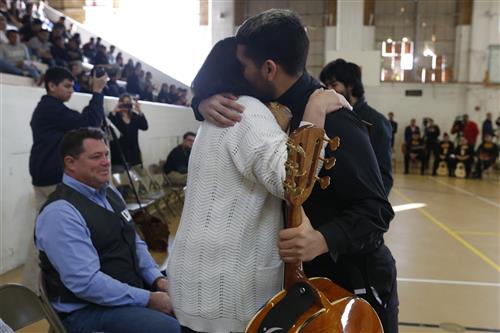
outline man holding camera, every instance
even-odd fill
[[[63,172],[63,165],[58,153],[58,148],[63,137],[68,131],[82,127],[100,127],[104,118],[102,90],[106,84],[107,78],[106,74],[100,77],[94,76],[92,82],[92,97],[87,107],[81,112],[69,109],[64,103],[70,100],[73,92],[73,85],[74,79],[72,75],[67,69],[60,67],[52,67],[45,74],[45,86],[47,94],[41,98],[33,113],[30,124],[32,130],[33,140],[29,161],[29,169],[35,194],[35,208],[37,213],[50,194],[62,180]],[[28,256],[23,274],[24,284],[36,291],[36,284],[38,273],[37,254],[32,243],[28,251]]]

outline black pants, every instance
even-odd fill
[[[482,172],[490,167],[494,164],[495,160],[492,159],[488,160],[480,160],[479,157],[476,163],[475,176],[482,177]]]
[[[425,166],[425,153],[423,152],[420,153],[419,152],[415,158],[418,162],[419,160],[421,165],[420,168],[420,173],[423,174],[424,174]],[[409,173],[409,167],[411,158],[410,153],[406,153],[404,157],[404,163],[405,173]]]

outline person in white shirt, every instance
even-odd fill
[[[241,121],[232,127],[220,128],[207,121],[201,124],[191,152],[184,209],[167,269],[170,283],[169,291],[176,316],[186,332],[242,332],[250,319],[266,301],[281,289],[283,265],[277,247],[278,233],[283,226],[281,203],[284,196],[283,184],[285,171],[287,133],[281,128],[272,112],[259,100],[251,96],[236,56],[236,42],[234,36],[216,43],[193,82],[192,88],[196,96],[203,99],[218,93],[231,93],[245,109]],[[333,91],[320,89],[311,96],[302,120],[322,128],[327,111],[333,111],[349,105],[342,96]]]
[[[8,30],[6,35],[9,42],[8,44],[0,44],[0,58],[4,60],[8,64],[17,68],[20,69],[22,74],[26,73],[36,81],[40,79],[41,73],[29,62],[31,61],[29,52],[25,44],[19,42],[19,32],[16,30]],[[19,74],[18,72],[11,74]]]

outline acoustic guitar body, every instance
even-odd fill
[[[370,304],[324,277],[307,278],[303,270],[302,263],[285,263],[285,270],[284,289],[269,300],[255,315],[246,327],[245,333],[363,333],[367,332],[374,333],[383,332],[383,328],[377,315]],[[287,143],[288,151],[288,157],[285,165],[286,171],[286,178],[284,182],[285,196],[287,203],[287,227],[295,228],[301,225],[301,206],[311,193],[315,182],[318,181],[322,190],[331,184],[329,177],[317,177],[318,161],[322,159],[324,168],[328,170],[334,166],[336,161],[334,157],[324,158],[320,156],[323,149],[324,130],[310,126],[299,128],[291,134]],[[339,147],[340,139],[336,137],[331,140],[327,140],[330,150],[334,151]]]
[[[458,162],[456,166],[455,172],[454,172],[456,177],[459,178],[465,178],[466,174],[465,165],[463,162]]]
[[[287,289],[283,290],[267,302],[259,312],[255,315],[246,328],[245,333],[279,333],[283,332],[294,333],[362,333],[366,332],[375,333],[383,333],[383,329],[376,313],[369,303],[346,290],[338,286],[326,278],[312,278],[308,280],[312,287],[318,292],[317,296],[321,300],[319,305],[315,302],[309,306],[303,313],[299,314],[290,327],[286,326],[282,327],[279,322],[272,322],[265,323],[266,319],[272,311],[279,307],[281,302],[286,302],[286,298],[288,293]]]
[[[437,175],[442,176],[447,176],[448,174],[448,167],[446,162],[445,161],[441,161],[440,163],[439,161],[438,167],[436,171]]]

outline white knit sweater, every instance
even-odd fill
[[[283,226],[281,203],[283,196],[283,181],[285,177],[286,145],[287,136],[279,127],[273,115],[264,104],[252,97],[243,96],[237,101],[245,107],[242,121],[229,128],[219,128],[204,121],[198,132],[190,157],[185,205],[168,266],[170,293],[176,315],[181,324],[196,331],[213,333],[242,332],[248,322],[264,303],[281,289],[283,265],[277,250],[277,234]]]

